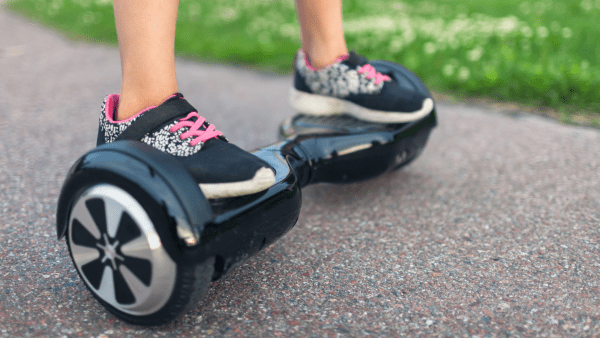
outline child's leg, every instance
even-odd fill
[[[196,180],[205,197],[211,199],[235,197],[257,193],[269,188],[275,183],[275,172],[267,162],[243,150],[231,143],[188,103],[178,91],[175,72],[174,47],[178,0],[114,0],[114,8],[122,66],[122,83],[121,94],[110,94],[105,99],[100,116],[97,146],[120,140],[136,140],[147,144],[178,159]]]
[[[122,71],[122,83],[120,101],[117,114],[118,119],[122,120],[130,117],[147,107],[161,104],[166,99],[178,91],[175,72],[174,51],[175,32],[178,7],[178,0],[114,0],[114,11],[120,51]]]
[[[333,62],[342,55],[348,53],[343,31],[342,20],[342,5],[341,0],[296,0],[296,5],[302,34],[302,48],[307,55],[312,66],[316,68],[321,68]]]

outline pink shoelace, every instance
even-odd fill
[[[369,64],[365,64],[365,65],[360,68],[359,67],[358,74],[361,74],[366,73],[367,75],[366,74],[367,79],[370,79],[375,78],[375,83],[376,85],[384,81],[391,81],[391,78],[376,71],[376,70],[373,66]]]
[[[190,142],[191,146],[194,146],[201,142],[204,142],[212,138],[217,137],[223,135],[222,132],[215,130],[215,126],[211,124],[204,130],[199,129],[205,122],[205,117],[199,116],[197,112],[190,112],[186,117],[179,120],[179,122],[170,129],[170,132],[175,132],[184,127],[189,127],[189,130],[185,132],[180,135],[180,139],[185,139],[191,137],[195,138]],[[195,117],[197,119],[194,121],[190,120]]]

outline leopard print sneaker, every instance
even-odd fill
[[[294,109],[301,113],[315,115],[349,114],[358,119],[371,122],[390,123],[403,123],[417,120],[426,116],[434,109],[434,103],[432,98],[424,96],[417,91],[412,84],[405,79],[395,78],[394,74],[383,74],[379,72],[371,65],[367,59],[354,52],[341,56],[333,63],[321,69],[316,69],[311,66],[304,52],[300,50],[296,55],[294,84],[290,92],[290,103]]]
[[[274,172],[268,163],[230,143],[216,127],[210,124],[185,100],[180,93],[172,95],[162,105],[149,107],[128,119],[120,121],[114,119],[119,102],[119,94],[108,95],[104,101],[100,118],[97,145],[125,139],[139,140],[161,151],[171,155],[188,169],[199,185],[206,198],[211,199],[225,198],[253,194],[266,190],[276,182]],[[165,123],[163,116],[171,116]],[[139,130],[152,130],[149,132],[139,132]]]

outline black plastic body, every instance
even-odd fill
[[[206,226],[202,234],[201,247],[195,258],[189,256],[189,260],[201,260],[205,257],[215,256],[215,280],[285,234],[296,224],[301,209],[301,189],[308,185],[318,183],[344,183],[366,180],[409,163],[421,153],[436,122],[435,111],[425,118],[414,123],[394,125],[365,124],[348,117],[317,118],[314,125],[306,124],[307,117],[297,116],[289,121],[297,133],[288,139],[257,150],[253,153],[266,161],[276,170],[276,184],[263,194],[224,201],[212,201],[211,206],[216,216],[214,220]]]
[[[346,117],[324,118],[319,121],[321,132],[309,133],[301,115],[291,121],[300,134],[288,139],[257,150],[253,153],[266,161],[276,170],[276,184],[264,193],[237,199],[209,201],[216,218],[203,228],[200,247],[188,249],[187,261],[202,261],[206,257],[215,257],[215,280],[288,232],[297,222],[302,202],[301,189],[308,185],[318,183],[342,183],[366,180],[409,163],[421,153],[436,122],[435,111],[428,116],[414,123],[398,125],[381,125],[369,124],[371,129],[333,130],[323,121],[335,121],[336,125],[342,120],[349,121],[354,119]]]

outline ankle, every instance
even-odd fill
[[[141,111],[153,105],[141,101],[135,100],[130,100],[128,96],[121,95],[117,106],[115,110],[114,119],[115,121],[119,121],[128,119],[139,113]]]
[[[320,48],[304,49],[306,58],[309,64],[314,68],[318,70],[336,62],[343,56],[348,54],[348,51],[345,45],[337,48],[326,49],[324,48]]]
[[[144,110],[148,109],[148,108],[157,106],[161,104],[169,97],[177,91],[173,91],[175,92],[165,95],[158,95],[150,97],[142,97],[130,94],[125,93],[120,95],[118,104],[115,111],[114,120],[119,121],[128,119],[134,116]]]

